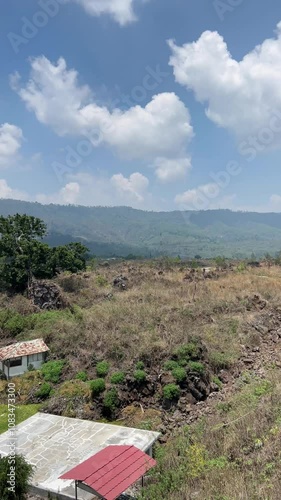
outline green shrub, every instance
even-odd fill
[[[217,404],[216,407],[218,410],[224,413],[227,413],[231,411],[232,407],[232,406],[231,402],[221,402]]]
[[[177,367],[172,370],[172,374],[175,379],[177,383],[182,383],[186,378],[186,370],[184,368],[180,367]]]
[[[29,483],[31,478],[33,474],[33,466],[26,461],[22,455],[10,455],[0,458],[0,496],[1,500],[10,500],[25,499],[29,490]],[[11,491],[10,484],[8,484],[9,476],[10,470],[11,472],[11,467],[14,467],[15,475],[15,490]]]
[[[0,327],[3,331],[5,329],[5,325],[10,318],[12,318],[14,314],[18,314],[16,312],[10,309],[1,309],[0,312]]]
[[[53,332],[54,329],[56,329],[58,323],[64,321],[66,325],[66,323],[72,322],[72,323],[77,321],[75,314],[72,314],[68,308],[64,310],[54,311],[43,311],[35,313],[25,316],[19,316],[23,319],[19,322],[15,319],[12,320],[12,324],[8,322],[8,327],[11,328],[14,333],[17,329],[17,334],[23,331],[28,331],[36,329],[36,330],[40,331],[40,335],[44,337],[46,335]],[[1,327],[1,317],[0,319],[0,329]]]
[[[222,352],[215,351],[210,353],[209,354],[209,361],[211,366],[215,371],[219,371],[222,369],[226,369],[230,367],[232,363],[230,357],[226,354]]]
[[[35,320],[32,315],[23,316],[17,312],[10,310],[5,311],[0,311],[0,327],[6,332],[12,336],[16,336],[25,330],[29,330],[34,328],[35,324]]]
[[[73,306],[72,304],[71,312],[74,317],[77,321],[82,322],[83,320],[83,309],[77,305],[75,303]]]
[[[268,380],[264,380],[256,387],[254,391],[254,395],[257,397],[261,397],[265,395],[270,392],[272,388],[272,384]]]
[[[100,377],[106,377],[109,371],[109,367],[110,367],[109,363],[106,361],[102,361],[98,363],[97,362],[96,368],[96,372],[99,378]]]
[[[163,387],[163,395],[165,399],[169,400],[178,399],[180,395],[180,388],[178,385],[171,383],[172,384],[168,384]]]
[[[99,274],[96,278],[96,284],[101,287],[108,285],[108,281],[107,280],[104,276],[100,275]]]
[[[146,380],[147,375],[146,375],[145,371],[141,370],[136,370],[134,373],[134,378],[136,382],[141,383],[145,382]]]
[[[244,272],[247,268],[247,266],[245,262],[241,262],[237,267],[237,272]]]
[[[188,368],[193,372],[195,372],[200,374],[204,374],[205,372],[205,367],[202,363],[198,362],[190,361],[188,364]]]
[[[82,381],[86,382],[88,379],[87,373],[83,371],[79,372],[78,372],[75,378]]]
[[[177,362],[173,360],[169,360],[164,363],[164,369],[168,371],[171,371],[179,367],[179,366],[178,362]]]
[[[51,385],[48,382],[44,382],[40,387],[36,393],[35,392],[35,396],[41,399],[44,399],[48,398],[52,389]]]
[[[61,376],[62,372],[65,362],[63,361],[49,361],[45,363],[44,363],[41,368],[41,372],[46,382],[58,383]]]
[[[119,403],[118,393],[116,389],[114,388],[106,392],[104,397],[103,404],[107,412],[112,413],[115,411]]]
[[[144,361],[138,361],[136,364],[136,369],[139,370],[143,370],[145,366],[143,362]]]
[[[123,383],[125,379],[125,376],[124,372],[115,372],[111,377],[111,383],[114,384],[121,384]]]
[[[183,359],[178,360],[178,366],[182,367],[186,367],[188,363],[188,360],[183,358]]]
[[[199,357],[200,353],[199,346],[197,342],[196,341],[192,341],[178,348],[175,352],[175,356],[176,356],[178,360],[185,360],[196,359]]]
[[[219,376],[214,375],[212,378],[212,382],[216,384],[220,390],[223,386],[223,383],[221,381],[218,377]]]
[[[99,379],[92,380],[90,383],[90,387],[92,395],[92,397],[95,397],[99,395],[103,392],[104,392],[106,387],[105,382],[103,378],[99,378]]]

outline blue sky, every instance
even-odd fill
[[[2,6],[0,55],[1,61],[0,88],[0,197],[52,203],[96,205],[129,205],[137,208],[159,210],[225,208],[242,210],[281,211],[281,23],[280,0],[261,2],[249,0],[26,0],[10,0]]]

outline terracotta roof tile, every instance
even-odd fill
[[[5,347],[0,348],[0,362],[8,359],[12,359],[18,357],[30,355],[45,352],[46,352],[50,349],[48,347],[42,339],[37,339],[29,341],[15,343]]]

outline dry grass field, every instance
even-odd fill
[[[19,404],[41,403],[43,410],[80,418],[109,419],[125,424],[160,430],[163,435],[156,450],[158,468],[148,480],[142,495],[147,500],[198,499],[203,500],[280,499],[281,485],[281,267],[251,269],[241,265],[225,270],[212,271],[205,279],[201,269],[191,273],[183,264],[151,262],[114,262],[77,276],[63,275],[56,279],[70,307],[61,311],[34,311],[28,300],[21,296],[0,298],[1,345],[10,341],[43,337],[50,348],[50,361],[55,362],[48,373],[31,371],[16,380]],[[122,274],[126,288],[113,286],[114,279]],[[5,382],[1,381],[1,403],[5,398]]]

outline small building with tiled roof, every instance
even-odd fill
[[[47,352],[50,350],[42,338],[29,341],[25,341],[11,344],[0,349],[0,370],[6,375],[8,379],[11,377],[20,375],[26,372],[31,364],[36,369],[40,368],[40,367],[45,360]]]

